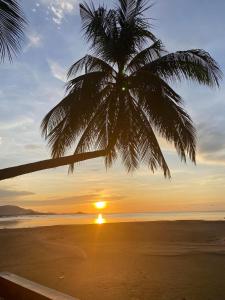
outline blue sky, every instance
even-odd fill
[[[165,146],[164,150],[172,173],[172,180],[165,180],[159,171],[154,176],[144,167],[132,175],[127,175],[118,162],[112,169],[106,172],[103,161],[99,159],[83,163],[77,166],[74,175],[67,176],[67,168],[45,171],[20,177],[0,183],[0,204],[14,204],[41,210],[62,211],[80,210],[91,211],[93,201],[99,199],[107,199],[109,211],[196,210],[225,209],[225,89],[222,81],[220,89],[211,89],[191,83],[184,82],[172,84],[174,88],[181,94],[185,101],[185,107],[191,115],[198,129],[198,145],[197,166],[180,163],[172,148]],[[64,95],[65,74],[70,65],[88,51],[88,46],[82,37],[77,0],[23,0],[21,3],[29,23],[26,30],[26,39],[23,45],[22,53],[15,58],[12,64],[8,63],[1,64],[0,73],[0,142],[1,168],[48,158],[49,152],[45,142],[40,135],[40,122],[44,116]],[[164,43],[168,51],[185,50],[195,48],[201,48],[209,52],[225,72],[225,41],[224,36],[225,20],[224,16],[225,2],[218,0],[213,1],[157,0],[147,14],[152,20],[152,30]],[[113,1],[103,1],[108,5],[112,5]]]

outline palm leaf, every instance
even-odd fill
[[[210,86],[219,86],[219,82],[222,77],[222,74],[217,63],[215,61],[208,53],[203,50],[197,49],[193,49],[195,50],[180,51],[173,53],[168,54],[150,63],[145,65],[143,68],[168,80],[175,80],[190,79],[198,82],[198,83]]]
[[[136,71],[147,64],[155,60],[156,59],[160,58],[165,51],[164,47],[161,41],[159,40],[155,42],[151,45],[151,46],[143,50],[136,55],[135,56],[129,63],[126,69],[129,71],[133,72]]]
[[[26,23],[25,18],[23,14],[17,1],[15,0],[1,0],[0,3],[0,54],[2,62],[6,56],[12,61],[12,56],[19,52],[21,48],[21,42],[24,37],[24,28]]]
[[[69,84],[70,91],[68,95],[46,115],[42,122],[41,129],[42,127],[42,134],[46,137],[51,148],[53,157],[59,157],[63,155],[68,147],[69,149],[76,139],[82,132],[84,130],[93,114],[93,107],[97,108],[108,88],[102,88],[102,92],[100,94],[99,90],[101,83],[105,75],[103,72],[92,72],[78,77],[71,81]]]
[[[69,78],[76,75],[84,70],[85,70],[85,73],[91,72],[98,71],[104,72],[112,75],[116,75],[116,71],[113,68],[113,67],[103,60],[97,57],[91,56],[92,55],[87,55],[85,56],[73,64],[70,68],[67,74],[68,79]]]
[[[184,110],[181,106],[182,102],[176,100],[169,89],[169,93],[161,86],[156,84],[150,85],[149,81],[153,82],[153,75],[148,76],[146,71],[141,78],[140,73],[137,79],[141,82],[139,90],[135,84],[135,92],[138,96],[139,104],[143,109],[148,116],[150,122],[161,136],[165,138],[169,142],[173,143],[178,153],[182,160],[186,161],[186,153],[192,161],[195,162],[195,151],[196,143],[195,130],[190,117]]]
[[[166,177],[171,177],[169,169],[161,150],[154,132],[150,123],[146,115],[138,103],[133,99],[133,110],[138,124],[139,124],[140,128],[139,133],[140,143],[140,147],[139,151],[140,155],[140,159],[147,162],[148,166],[151,168],[152,172],[156,171],[158,166],[163,170],[165,178]]]

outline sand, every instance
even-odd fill
[[[83,300],[139,300],[180,300],[184,299],[191,300],[225,300],[225,222],[180,221],[182,222],[156,222],[89,225],[57,226],[27,229],[0,230],[0,271],[9,271],[73,296]]]

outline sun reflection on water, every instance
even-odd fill
[[[95,220],[95,223],[98,224],[102,224],[106,223],[105,217],[104,219],[102,215],[103,214],[98,214],[98,216]]]

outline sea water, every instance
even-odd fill
[[[48,226],[61,225],[88,224],[128,222],[135,222],[158,221],[168,221],[191,220],[214,221],[225,221],[225,211],[211,211],[209,212],[159,212],[137,213],[120,213],[106,214],[102,213],[101,216],[98,214],[68,214],[46,215],[19,216],[17,217],[0,217],[0,229],[26,228]]]

